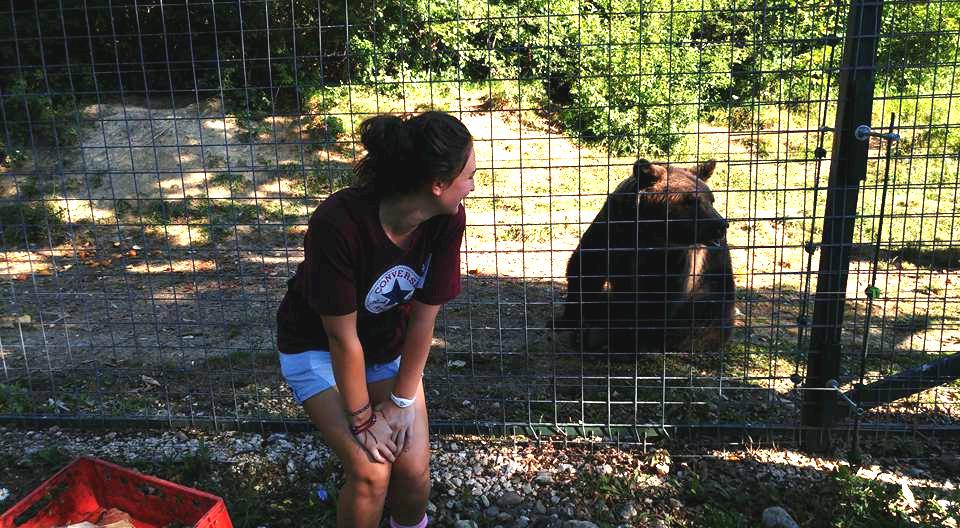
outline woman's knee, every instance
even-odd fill
[[[356,459],[345,465],[345,475],[348,482],[353,483],[357,492],[369,496],[385,496],[391,479],[391,465],[387,463],[378,463],[372,462],[366,459]]]
[[[430,486],[430,473],[429,464],[397,464],[393,469],[391,480],[397,484],[401,484],[404,489],[422,489],[429,490]]]

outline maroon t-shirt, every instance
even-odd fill
[[[356,311],[358,332],[367,364],[388,362],[396,358],[405,336],[411,299],[433,305],[443,304],[457,296],[460,290],[460,247],[465,227],[465,212],[462,204],[455,215],[440,215],[423,222],[411,235],[409,249],[400,249],[386,235],[379,220],[379,200],[370,191],[348,187],[330,196],[312,214],[304,240],[304,260],[298,267],[278,310],[278,349],[284,353],[296,353],[308,350],[330,350],[320,315],[344,315]]]

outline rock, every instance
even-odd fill
[[[477,524],[471,520],[459,520],[454,524],[455,528],[477,528]]]
[[[426,509],[428,513],[432,515],[436,513],[437,509],[436,504],[435,506],[432,502],[428,502],[427,507]]]
[[[497,520],[500,522],[505,523],[513,520],[513,515],[507,512],[500,512],[497,516]]]
[[[915,497],[912,491],[906,483],[902,481],[901,486],[901,494],[907,507],[912,510],[917,510],[917,505]]]
[[[617,516],[623,521],[630,521],[639,514],[634,503],[635,502],[630,501],[621,506],[617,511]]]
[[[538,514],[543,515],[547,514],[546,506],[539,500],[537,500],[535,504],[535,510]]]
[[[529,526],[530,520],[527,516],[519,516],[513,524],[513,528],[526,528]]]
[[[500,507],[508,508],[512,508],[517,506],[523,502],[523,498],[515,492],[507,491],[498,498],[497,503]]]
[[[799,526],[786,511],[782,507],[776,506],[778,507],[769,507],[765,509],[762,515],[762,528],[799,528]]]
[[[922,477],[927,473],[923,469],[916,467],[912,467],[907,469],[905,473],[909,476],[914,477]]]
[[[500,513],[499,509],[496,505],[492,505],[484,510],[484,515],[489,518],[493,518],[497,517]]]
[[[480,498],[481,504],[482,504],[484,508],[489,508],[491,505],[490,501],[486,495],[481,495]]]
[[[563,528],[600,528],[595,524],[593,522],[580,520],[568,520],[563,524]]]
[[[547,471],[540,471],[534,479],[534,482],[540,484],[552,484],[554,481],[553,476]]]
[[[670,504],[673,509],[680,509],[683,507],[683,503],[679,500],[675,498],[670,498],[669,501]]]
[[[942,455],[937,460],[937,465],[945,469],[952,474],[956,474],[960,473],[960,457],[956,456],[948,455]]]

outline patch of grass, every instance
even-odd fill
[[[175,200],[150,200],[143,209],[144,220],[155,225],[164,226],[176,224],[198,226],[211,242],[221,241],[238,227],[255,225],[260,223],[279,222],[284,219],[278,204],[270,201],[255,203],[251,200],[199,198],[190,198]]]
[[[184,485],[207,491],[223,498],[229,508],[232,521],[235,527],[279,526],[283,527],[304,526],[333,526],[336,518],[335,500],[321,501],[316,496],[316,484],[307,479],[304,471],[291,475],[286,472],[286,460],[282,459],[272,463],[224,463],[216,461],[207,447],[201,444],[195,452],[176,459],[156,462],[150,461],[135,461],[131,463],[139,471]],[[337,488],[331,484],[327,489],[333,491]]]
[[[62,241],[64,236],[64,214],[62,208],[54,202],[49,200],[0,200],[0,234],[2,238],[3,245],[7,247],[23,247],[28,244],[46,244],[50,241],[55,245]]]
[[[145,200],[137,204],[145,221],[166,226],[174,221],[184,221],[202,218],[204,213],[204,200],[196,199],[189,199],[167,200],[154,199],[150,200]]]
[[[245,369],[251,367],[265,367],[277,365],[277,355],[272,352],[236,351],[226,355],[210,357],[205,360],[207,368],[216,371],[234,368]]]
[[[246,190],[248,186],[248,183],[242,174],[230,172],[219,172],[208,182],[212,185],[227,187],[232,193],[237,194]]]
[[[205,168],[209,169],[213,169],[225,167],[227,164],[226,158],[222,155],[218,154],[208,151],[204,152],[204,164]]]
[[[600,470],[589,469],[580,473],[573,484],[576,488],[576,495],[590,504],[595,520],[616,525],[618,521],[616,509],[619,505],[629,502],[640,501],[648,491],[643,489],[643,484],[641,480],[642,472],[639,468],[629,475],[619,472],[606,473]]]
[[[279,163],[271,171],[272,177],[280,179],[284,178],[291,179],[295,179],[300,177],[304,170],[303,164],[298,163]]]
[[[0,141],[0,168],[18,168],[28,158],[23,150],[16,148],[11,148],[5,145],[3,141]]]
[[[129,393],[105,402],[105,406],[107,413],[115,416],[138,415],[152,415],[154,410],[162,408],[163,406],[154,395],[137,393]]]
[[[76,114],[77,104],[75,95],[67,91],[50,92],[45,72],[38,67],[29,68],[18,74],[12,79],[4,79],[4,119],[6,123],[7,137],[11,143],[6,146],[0,145],[0,150],[16,151],[18,147],[29,147],[55,145],[64,146],[75,145],[79,137]]]
[[[29,393],[27,389],[14,384],[5,384],[0,384],[0,414],[25,414],[31,411],[33,407]]]
[[[31,466],[39,469],[44,472],[57,470],[71,461],[73,457],[69,452],[61,448],[54,446],[47,446],[29,455],[29,462]]]
[[[511,225],[497,230],[497,241],[521,241],[529,243],[544,243],[550,241],[552,232],[550,225]]]
[[[332,115],[327,115],[310,121],[304,128],[306,132],[306,137],[312,142],[317,144],[323,148],[337,141],[340,136],[344,134],[346,130],[342,118]]]
[[[305,176],[303,188],[305,198],[313,198],[324,197],[350,184],[353,179],[353,170],[349,166],[341,164],[319,164],[311,167],[305,172]]]
[[[844,466],[828,475],[823,484],[822,492],[824,497],[831,497],[831,500],[822,502],[822,517],[832,519],[832,526],[839,528],[869,527],[874,528],[916,526],[905,513],[891,506],[901,498],[899,487],[892,484],[858,477],[855,472]]]
[[[719,505],[707,504],[703,509],[702,516],[692,524],[693,526],[707,528],[745,528],[751,525],[746,517],[742,514],[736,511],[732,511]]]
[[[244,111],[237,116],[237,125],[240,130],[236,136],[242,143],[251,143],[256,141],[262,135],[270,132],[272,127],[265,121],[266,114]]]

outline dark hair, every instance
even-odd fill
[[[430,111],[412,117],[404,118],[391,115],[374,116],[363,121],[360,126],[361,141],[368,153],[357,163],[355,170],[360,185],[371,189],[381,196],[392,194],[408,194],[434,182],[448,183],[457,177],[467,163],[473,139],[465,125],[455,117],[440,111]]]

